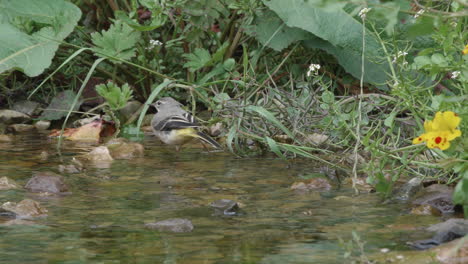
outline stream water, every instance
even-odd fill
[[[185,149],[179,153],[148,138],[144,141],[145,157],[128,160],[115,160],[106,168],[89,168],[78,174],[62,173],[72,193],[64,196],[47,196],[30,193],[23,189],[0,191],[0,202],[12,201],[18,202],[27,197],[40,202],[48,211],[47,217],[20,224],[0,220],[0,263],[187,263],[191,264],[228,263],[349,263],[342,256],[347,252],[359,252],[358,246],[347,249],[340,241],[351,242],[353,230],[364,244],[364,254],[374,254],[385,248],[392,250],[410,250],[404,242],[425,237],[422,232],[414,231],[416,224],[435,221],[435,217],[407,215],[404,205],[396,204],[382,205],[379,194],[362,194],[356,197],[350,186],[342,186],[326,192],[311,192],[300,194],[291,190],[290,186],[302,176],[315,172],[322,165],[307,161],[295,161],[292,165],[273,158],[238,158],[228,153],[209,153],[197,148]],[[56,155],[55,141],[41,135],[17,135],[12,143],[0,143],[0,177],[6,176],[23,186],[35,171],[57,171],[58,164],[69,164],[73,156],[88,151],[92,146],[66,142],[60,156]],[[185,218],[192,221],[195,229],[189,233],[167,233],[145,228],[144,224],[169,218]],[[242,209],[240,215],[226,216],[215,213],[208,204],[222,198],[240,202]],[[39,158],[44,151],[50,154],[48,159]]]

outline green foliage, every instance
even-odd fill
[[[264,3],[276,13],[284,22],[289,27],[301,29],[310,33],[308,39],[305,43],[306,47],[321,49],[335,56],[344,69],[355,77],[360,78],[362,70],[361,69],[362,31],[366,30],[365,41],[365,66],[364,81],[377,85],[381,85],[387,81],[389,69],[387,65],[378,60],[386,55],[384,54],[378,39],[359,22],[346,12],[344,10],[336,8],[332,10],[317,8],[312,4],[301,0],[272,0]]]
[[[27,75],[31,77],[37,76],[50,66],[53,58],[60,44],[72,31],[76,25],[81,15],[80,9],[68,1],[60,0],[0,0],[0,73],[8,70],[19,69]]]
[[[128,60],[135,56],[135,45],[138,41],[140,37],[140,33],[136,31],[126,24],[119,20],[116,20],[113,25],[112,24],[108,30],[104,30],[100,33],[96,32],[91,34],[92,43],[96,46],[91,48],[97,56],[102,57],[108,58],[116,63],[121,63],[120,59],[121,60]]]
[[[188,68],[193,72],[206,66],[211,66],[211,56],[209,52],[205,49],[201,48],[197,48],[193,53],[187,54],[185,54],[182,56],[188,60],[188,62],[184,64],[184,67]]]
[[[306,39],[310,36],[306,31],[296,28],[286,26],[283,22],[273,11],[269,11],[259,13],[252,26],[248,27],[246,33],[254,37],[261,43],[265,46],[267,46],[277,51],[281,51],[286,48],[292,43],[302,40]]]
[[[98,94],[104,98],[112,111],[118,110],[124,107],[128,101],[132,98],[132,91],[129,85],[126,83],[120,87],[112,82],[108,82],[107,84],[101,84],[96,86],[95,88]]]

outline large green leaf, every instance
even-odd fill
[[[343,10],[338,8],[330,9],[317,8],[313,1],[295,0],[274,0],[268,1],[264,0],[264,3],[280,17],[284,21],[287,26],[304,30],[313,34],[307,46],[319,48],[328,52],[336,57],[345,70],[357,78],[361,77],[361,56],[363,43],[362,39],[363,25]],[[384,55],[379,42],[375,36],[370,32],[366,30],[365,43],[365,70],[364,81],[375,84],[383,84],[387,79],[388,66],[379,62]]]
[[[119,20],[116,20],[113,25],[112,24],[108,30],[103,30],[102,33],[96,32],[91,34],[92,41],[95,46],[92,49],[97,56],[107,58],[117,63],[121,63],[120,60],[128,60],[134,56],[136,50],[135,45],[140,38],[140,32],[138,32],[133,29],[128,25]]]
[[[80,9],[71,3],[63,0],[0,0],[0,73],[8,70],[15,69],[23,71],[28,76],[33,77],[42,73],[46,68],[50,66],[52,59],[61,41],[71,33],[76,25],[81,15]]]
[[[284,23],[276,14],[271,11],[260,13],[258,17],[254,20],[254,25],[247,28],[246,33],[254,37],[261,43],[265,46],[267,46],[277,51],[281,51],[283,49],[287,47],[292,43],[296,41],[307,39],[310,35],[309,33],[301,29],[288,27]]]

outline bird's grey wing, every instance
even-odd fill
[[[155,124],[154,129],[158,131],[169,131],[173,129],[194,128],[201,127],[191,114],[190,114],[186,112],[181,115],[176,115],[170,116]]]

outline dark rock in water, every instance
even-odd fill
[[[430,226],[427,230],[431,232],[436,232],[433,238],[429,239],[421,240],[410,243],[410,245],[418,249],[427,249],[458,238],[465,236],[468,232],[468,220],[462,219],[453,218],[441,223]]]
[[[14,216],[16,218],[24,219],[47,216],[48,210],[44,208],[37,202],[33,200],[29,199],[25,199],[18,203],[10,202],[3,203],[0,207],[0,215],[4,215],[9,214],[10,217]]]
[[[227,216],[237,215],[239,210],[239,206],[238,203],[232,200],[226,199],[221,199],[215,201],[210,204],[210,206],[214,208],[216,214],[229,215]]]
[[[25,101],[20,101],[15,103],[12,108],[13,108],[13,110],[23,113],[30,116],[34,114],[39,114],[39,108],[40,104],[36,102],[32,101],[28,101],[24,100]]]
[[[186,219],[176,218],[172,218],[174,219],[169,219],[153,223],[151,223],[145,224],[145,227],[152,229],[156,229],[160,231],[171,232],[179,233],[186,232],[191,232],[194,228],[191,221]]]
[[[304,181],[298,182],[293,183],[291,187],[292,190],[300,191],[319,190],[326,190],[326,191],[330,190],[332,186],[330,185],[329,181],[323,178],[318,177],[316,178],[312,178]]]
[[[31,120],[31,118],[27,115],[17,111],[9,110],[0,110],[0,123],[3,123],[9,125],[9,124],[20,123],[24,123]]]
[[[27,183],[25,186],[26,189],[32,192],[39,192],[56,193],[54,194],[68,192],[68,188],[64,181],[62,176],[59,175],[52,172],[36,172],[33,176]]]
[[[421,178],[415,177],[410,180],[399,188],[394,191],[390,200],[408,201],[410,199],[416,195],[422,188],[423,187]]]
[[[422,190],[418,195],[412,202],[413,205],[424,205],[428,204],[437,209],[443,214],[447,214],[454,213],[455,209],[455,206],[452,201],[453,190],[444,185],[438,185],[432,185]]]

